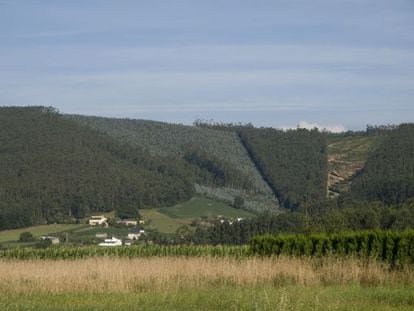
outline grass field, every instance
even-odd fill
[[[0,231],[0,243],[15,241],[19,240],[19,237],[22,232],[31,232],[35,238],[43,235],[54,234],[63,232],[67,231],[78,230],[88,226],[84,224],[51,224],[49,225],[41,225],[24,228],[19,229],[9,230]]]
[[[227,258],[160,258],[155,257],[142,259],[98,258],[94,259],[58,261],[0,261],[0,310],[7,310],[414,310],[414,271],[412,267],[401,270],[392,270],[386,265],[375,262],[365,262],[354,259],[337,260],[328,258],[316,260],[307,258],[299,259],[285,257],[277,258],[253,258],[238,260]]]
[[[201,197],[194,197],[188,201],[171,207],[158,209],[158,211],[172,218],[186,218],[209,217],[213,217],[221,215],[227,218],[251,218],[253,215],[245,211],[238,209],[232,207],[222,202],[214,201],[207,198]]]
[[[107,236],[116,236],[123,237],[127,235],[129,230],[126,228],[119,228],[107,227],[109,228],[101,227],[97,227],[87,226],[89,227],[82,228],[73,232],[73,236],[82,237],[82,236],[87,237],[95,236],[98,233],[105,233],[109,235]]]
[[[140,210],[141,217],[149,224],[144,227],[147,229],[156,229],[160,232],[165,233],[175,233],[177,229],[183,225],[187,225],[190,223],[182,220],[174,219],[154,209],[145,209]]]
[[[224,203],[201,197],[194,197],[188,201],[174,206],[156,209],[143,209],[139,211],[143,219],[150,221],[148,226],[145,227],[148,229],[156,229],[163,233],[175,233],[177,229],[183,225],[190,225],[193,220],[203,217],[215,217],[220,215],[227,218],[249,218],[254,217],[253,214],[246,212],[246,211],[234,208]]]

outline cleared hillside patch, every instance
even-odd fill
[[[344,136],[342,135],[336,135],[329,137],[328,148],[328,181],[329,197],[334,197],[342,193],[349,191],[352,179],[364,166],[370,153],[378,143],[379,136],[357,135]]]

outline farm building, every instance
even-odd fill
[[[138,240],[141,236],[141,235],[145,234],[145,231],[141,229],[139,230],[135,230],[128,233],[128,239],[133,240]]]
[[[112,239],[105,239],[104,242],[97,244],[100,246],[106,246],[110,247],[115,246],[121,246],[122,244],[122,240],[114,237],[110,238]]]
[[[59,238],[51,236],[41,236],[40,238],[41,240],[45,240],[49,239],[50,240],[52,244],[59,244],[60,242]]]
[[[125,219],[123,220],[118,220],[117,222],[118,224],[122,224],[128,226],[135,226],[139,223],[138,222],[137,220],[129,219]]]
[[[91,216],[89,220],[89,225],[95,226],[97,225],[101,225],[108,226],[107,219],[106,217],[102,215],[97,215],[99,216]]]

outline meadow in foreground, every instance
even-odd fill
[[[276,258],[251,258],[239,260],[230,258],[192,257],[137,258],[133,259],[103,257],[78,260],[30,260],[26,261],[4,260],[0,261],[0,310],[172,310],[371,310],[414,310],[414,271],[411,266],[399,269],[390,269],[388,265],[374,261],[326,258],[322,259],[280,257]]]

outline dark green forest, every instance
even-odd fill
[[[200,128],[214,129],[225,132],[235,132],[239,137],[241,142],[263,178],[268,184],[277,198],[281,206],[289,210],[306,210],[311,207],[323,204],[327,197],[328,156],[327,149],[327,133],[321,132],[316,128],[312,130],[303,129],[289,130],[285,131],[272,128],[255,128],[252,124],[230,123],[218,123],[195,120],[194,125]]]
[[[137,217],[139,208],[173,205],[180,201],[188,199],[193,195],[193,185],[189,177],[191,173],[187,172],[183,166],[169,159],[154,157],[136,147],[119,143],[107,135],[69,120],[62,118],[53,108],[32,107],[28,108],[0,108],[0,229],[13,228],[42,223],[61,222],[67,219],[83,217],[89,213],[116,210],[120,217]]]
[[[403,124],[389,132],[382,142],[369,157],[364,167],[359,173],[353,181],[351,191],[353,196],[357,198],[372,201],[377,200],[387,204],[399,204],[414,196],[414,124]]]
[[[326,199],[327,195],[327,147],[325,134],[320,132],[316,129],[312,130],[301,129],[284,131],[270,128],[263,128],[243,127],[239,129],[239,134],[245,146],[262,175],[272,188],[282,205],[287,209],[294,210],[323,203]]]
[[[254,187],[248,175],[237,169],[227,162],[209,154],[197,148],[192,148],[183,157],[185,161],[191,165],[194,171],[195,179],[197,183],[218,187],[229,187],[249,190]]]

